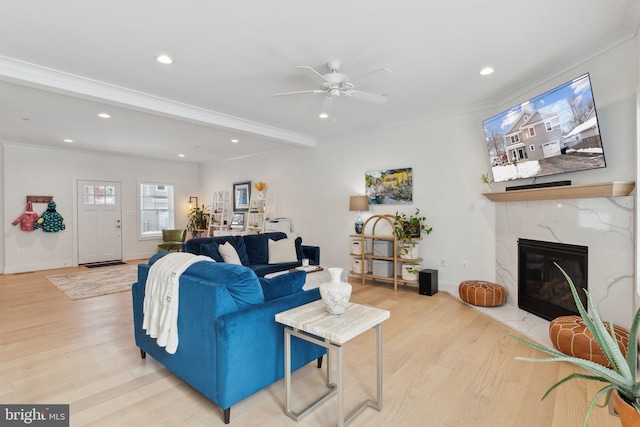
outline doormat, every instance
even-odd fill
[[[110,262],[104,262],[87,264],[83,265],[87,268],[93,268],[106,267],[120,265],[124,265],[127,263],[120,261],[112,261]]]
[[[47,276],[47,280],[73,300],[88,298],[131,290],[132,284],[137,281],[137,265],[126,265],[128,266],[102,269],[85,272],[80,272]]]

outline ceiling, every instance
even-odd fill
[[[534,2],[495,0],[424,1],[328,0],[317,2],[299,0],[233,1],[111,0],[99,3],[82,0],[0,0],[0,141],[193,162],[220,161],[259,154],[293,146],[312,147],[337,136],[373,130],[421,119],[496,106],[527,89],[527,85],[539,84],[593,56],[635,36],[640,14],[637,0],[538,0]],[[378,105],[343,96],[336,99],[336,120],[317,118],[325,94],[307,94],[273,97],[273,93],[319,88],[295,66],[308,65],[324,74],[329,60],[341,60],[340,72],[349,75],[356,88],[390,96],[387,103]],[[369,79],[360,76],[385,67],[394,73],[389,83],[380,72]],[[165,66],[154,60],[159,53],[171,56],[175,63]],[[478,73],[486,65],[496,70],[486,77]],[[96,117],[99,112],[108,112],[110,119]]]

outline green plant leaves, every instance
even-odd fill
[[[606,394],[605,403],[608,403],[612,389],[617,390],[629,400],[633,402],[634,407],[640,412],[640,385],[636,379],[637,370],[638,344],[637,335],[640,322],[640,309],[635,314],[629,336],[629,343],[626,359],[618,346],[612,323],[608,330],[600,317],[590,292],[585,290],[589,314],[580,300],[579,296],[574,284],[568,275],[558,264],[554,263],[564,276],[570,287],[579,312],[584,322],[613,368],[611,369],[589,360],[573,357],[512,335],[508,336],[554,357],[544,359],[519,357],[515,359],[534,362],[568,362],[585,369],[595,375],[587,375],[579,373],[572,374],[552,385],[542,397],[543,400],[549,393],[562,384],[572,379],[584,379],[609,383],[597,392],[589,404],[583,425],[586,427],[591,411],[601,397]]]

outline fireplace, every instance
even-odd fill
[[[552,320],[560,316],[579,314],[569,286],[561,272],[554,263],[558,264],[567,273],[574,283],[582,301],[586,306],[586,295],[580,290],[587,289],[588,248],[584,246],[524,239],[520,238],[518,242],[518,307],[529,312],[548,320]]]

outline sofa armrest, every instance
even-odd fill
[[[216,320],[216,334],[218,393],[221,408],[227,408],[284,376],[284,325],[274,322],[276,314],[320,299],[319,289],[314,289],[309,291],[299,292],[239,311],[222,316]],[[295,338],[292,342],[292,369],[296,369],[318,358],[326,353],[326,348]]]
[[[223,316],[238,309],[225,286],[195,277],[184,275],[180,278],[178,323],[179,345],[175,354],[168,354],[164,348],[157,345],[156,339],[152,338],[142,329],[143,317],[143,306],[149,265],[139,265],[139,275],[146,280],[132,284],[132,293],[135,343],[138,347],[215,403],[218,404],[216,371],[217,353],[215,338],[215,321],[218,316]]]
[[[309,259],[310,265],[320,265],[320,247],[316,246],[302,245],[302,250],[304,254],[304,257]]]

